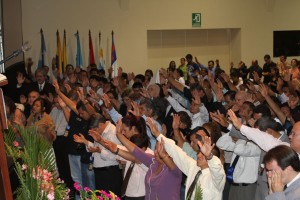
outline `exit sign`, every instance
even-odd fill
[[[201,27],[201,13],[192,13],[192,27]]]

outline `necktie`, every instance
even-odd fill
[[[133,170],[135,163],[132,162],[127,171],[124,179],[122,184],[121,191],[121,197],[124,197],[125,195],[129,180]]]
[[[39,85],[39,90],[41,93],[42,89],[42,85]]]
[[[196,175],[193,181],[188,190],[187,195],[187,200],[190,200],[194,190],[197,184],[199,177],[202,172],[203,171],[199,170]]]

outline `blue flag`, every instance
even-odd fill
[[[79,66],[80,66],[81,69],[83,66],[82,56],[81,52],[81,48],[80,41],[79,33],[77,30],[77,33],[75,35],[77,39],[77,46],[76,61],[76,67]]]
[[[38,62],[38,68],[45,66],[48,66],[49,68],[48,62],[46,50],[46,48],[44,36],[42,28],[40,31],[41,35],[41,50]]]

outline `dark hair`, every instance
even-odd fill
[[[77,91],[73,89],[74,90],[69,91],[68,95],[67,96],[70,100],[75,101],[77,102],[79,98]]]
[[[178,68],[176,70],[178,74],[179,72],[180,77],[184,77],[184,74],[182,70]]]
[[[270,162],[274,160],[275,161],[276,161],[279,167],[283,170],[290,166],[297,172],[300,172],[300,161],[297,153],[291,148],[287,146],[283,145],[278,145],[280,146],[277,146],[268,151],[264,157],[263,161],[265,164]]]
[[[111,94],[113,95],[114,99],[118,100],[118,93],[114,90],[109,90],[106,94],[112,93]]]
[[[146,128],[146,124],[145,120],[141,117],[138,117],[131,114],[129,114],[122,118],[122,123],[130,128],[131,129],[134,125],[139,134],[147,136]]]
[[[214,122],[209,122],[204,124],[203,123],[203,128],[205,128],[208,132],[211,138],[212,142],[216,144],[218,140],[222,135],[221,130],[218,124]]]
[[[82,101],[78,101],[76,105],[76,108],[77,110],[82,109],[82,110],[87,112],[87,110],[86,106]]]
[[[196,83],[192,84],[190,86],[190,91],[196,90],[200,91],[203,90],[202,86],[200,84]]]
[[[100,82],[101,78],[97,75],[91,75],[89,79],[90,80],[97,80],[95,81]]]
[[[129,84],[128,78],[128,74],[123,72],[121,75],[121,79],[126,80],[126,83]]]
[[[144,148],[144,147],[146,148],[150,146],[150,141],[148,136],[146,135],[138,134],[133,135],[130,139],[130,141],[136,145],[140,148]]]
[[[103,116],[98,113],[96,113],[92,115],[90,119],[90,123],[89,128],[94,128],[98,127],[99,123],[105,123],[106,121],[106,120]]]
[[[13,114],[15,112],[16,108],[16,106],[12,99],[10,97],[4,96],[4,101],[6,106],[9,108],[10,114]]]
[[[209,60],[208,63],[210,63],[211,62],[214,66],[214,61],[213,60]]]
[[[253,113],[261,113],[263,117],[264,116],[271,116],[271,112],[268,106],[269,105],[267,105],[263,103],[257,106],[253,109]]]
[[[145,82],[145,76],[141,74],[137,74],[134,78],[135,79],[139,79],[143,82]]]
[[[47,106],[47,102],[44,100],[46,99],[44,99],[40,97],[35,100],[34,101],[32,105],[36,104],[34,103],[38,101],[41,103],[42,111],[42,112],[46,112]]]
[[[185,124],[188,129],[190,129],[192,124],[192,121],[190,117],[187,113],[188,112],[182,111],[181,111],[177,113],[180,118],[180,121]]]
[[[277,122],[272,118],[269,116],[264,116],[262,117],[258,120],[255,122],[254,126],[258,128],[260,130],[264,132],[269,128],[271,128],[276,131],[278,130],[275,130],[277,126]]]
[[[152,78],[153,76],[153,71],[151,69],[147,69],[145,72],[145,74],[148,73],[152,74],[151,75]]]
[[[185,58],[188,60],[189,59],[193,59],[193,56],[191,54],[187,54]]]
[[[144,87],[143,86],[142,83],[138,82],[136,82],[132,85],[132,89],[136,89],[136,88],[140,89]]]
[[[244,101],[246,102],[242,103],[248,105],[251,111],[253,111],[255,107],[254,104],[248,101]]]
[[[228,90],[230,91],[228,91],[224,94],[224,98],[225,96],[229,96],[230,100],[234,100],[235,98],[236,92],[234,91]]]
[[[271,58],[269,54],[266,54],[264,57],[264,59],[270,59]]]
[[[92,72],[96,72],[97,75],[99,72],[100,71],[96,68],[91,68],[90,70],[90,74],[92,74]]]
[[[45,78],[46,74],[46,71],[42,68],[37,68],[35,72],[35,77],[37,73],[42,73],[42,74]]]

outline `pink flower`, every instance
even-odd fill
[[[17,147],[19,146],[19,143],[16,141],[14,141],[13,144],[16,148]]]
[[[52,192],[48,194],[47,197],[48,200],[54,200],[54,192],[53,194]]]
[[[26,164],[22,164],[22,169],[24,172],[27,168],[27,165]]]
[[[98,200],[102,200],[104,199],[100,196],[97,196]]]
[[[90,188],[86,187],[84,187],[84,191],[88,191],[87,192],[91,191]]]
[[[78,191],[82,190],[81,189],[81,187],[79,183],[77,182],[74,183],[74,188]]]

